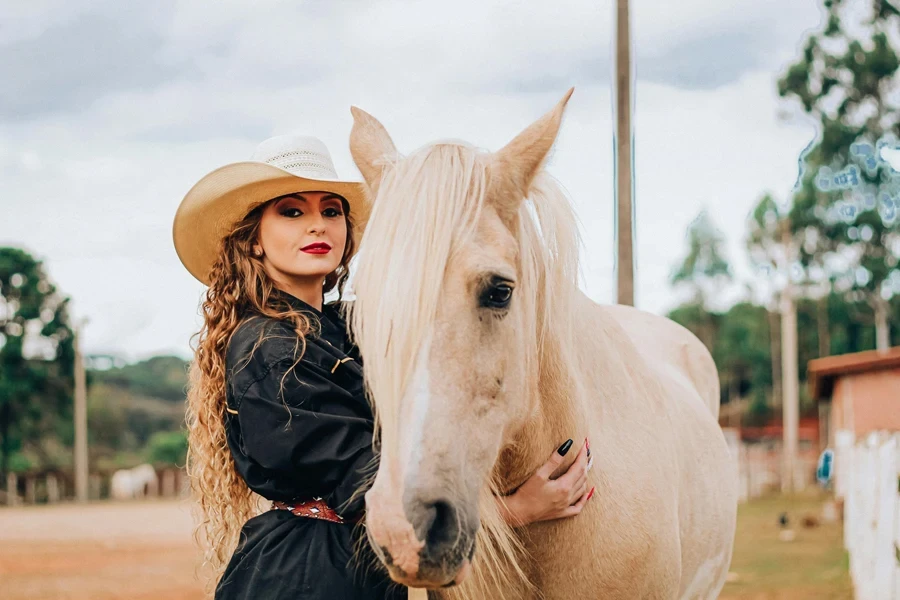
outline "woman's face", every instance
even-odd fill
[[[327,192],[304,192],[281,197],[266,206],[261,217],[257,242],[254,246],[254,253],[262,251],[265,268],[275,280],[307,280],[311,278],[323,278],[337,269],[343,256],[347,238],[347,223],[341,197]]]

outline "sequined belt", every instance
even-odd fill
[[[357,522],[351,519],[346,520],[330,507],[320,498],[315,498],[310,500],[289,502],[273,501],[272,506],[272,510],[286,510],[297,516],[302,517],[323,520],[340,524]]]

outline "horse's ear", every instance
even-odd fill
[[[382,177],[384,165],[398,159],[399,155],[393,142],[383,125],[373,116],[356,107],[350,106],[354,121],[350,136],[350,149],[353,159],[370,189],[373,197],[375,196]]]
[[[508,144],[493,155],[491,168],[490,197],[497,204],[496,208],[504,219],[510,219],[517,213],[521,203],[527,195],[534,178],[542,166],[557,137],[566,105],[574,90],[570,88],[554,108],[527,128]]]

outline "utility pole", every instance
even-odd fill
[[[76,327],[74,345],[75,354],[74,359],[74,378],[75,382],[74,399],[74,425],[75,437],[74,460],[74,474],[76,493],[76,502],[85,503],[89,500],[88,485],[88,460],[87,417],[86,380],[81,344],[81,334],[88,319],[83,319]]]
[[[782,493],[790,493],[794,491],[794,475],[796,468],[796,462],[798,442],[799,401],[797,330],[797,318],[791,274],[793,263],[793,252],[790,219],[787,215],[782,222],[782,244],[785,254],[784,270],[786,277],[785,285],[781,299],[782,364],[783,424],[783,454],[784,460],[782,482]]]
[[[632,95],[631,44],[629,9],[629,0],[616,0],[616,59],[615,72],[616,122],[615,153],[616,209],[615,213],[616,229],[616,251],[617,303],[634,306],[633,203],[632,124],[631,119]]]

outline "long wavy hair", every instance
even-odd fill
[[[242,525],[258,512],[251,490],[238,472],[226,440],[225,422],[226,402],[225,353],[232,335],[243,320],[253,316],[262,316],[289,322],[298,336],[299,344],[305,349],[305,338],[315,326],[306,315],[294,309],[275,293],[275,285],[264,269],[262,258],[254,256],[252,249],[257,240],[262,213],[274,199],[255,208],[221,240],[217,259],[211,269],[209,286],[201,305],[204,322],[199,332],[192,336],[194,355],[189,374],[186,421],[188,429],[187,473],[190,479],[196,519],[194,538],[205,554],[201,570],[207,577],[207,592],[211,593],[236,547]],[[344,253],[338,268],[324,279],[323,294],[336,290],[341,296],[349,274],[349,262],[356,248],[348,202],[342,201],[347,223],[347,238]]]

